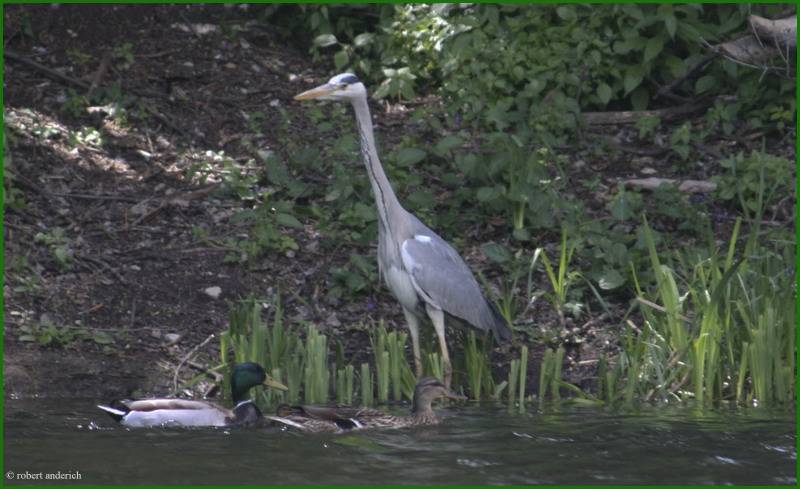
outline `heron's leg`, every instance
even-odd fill
[[[447,388],[450,390],[452,373],[452,369],[445,337],[445,327],[444,314],[442,310],[426,303],[426,310],[434,326],[439,342],[443,363],[444,382]]]
[[[415,366],[415,372],[417,379],[421,378],[423,374],[419,341],[419,320],[416,315],[404,308],[403,311],[406,319],[412,342],[412,346]]]

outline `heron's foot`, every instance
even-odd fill
[[[423,369],[422,362],[420,358],[415,356],[414,358],[415,366],[415,373],[416,377],[419,381],[423,376]]]
[[[452,367],[449,361],[443,362],[443,366],[444,384],[449,391],[451,389],[452,371]]]

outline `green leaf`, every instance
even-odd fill
[[[682,59],[672,55],[666,57],[664,61],[665,65],[669,68],[670,74],[675,78],[682,76],[686,71],[686,64]]]
[[[324,201],[329,202],[337,200],[341,195],[341,190],[337,188],[333,188],[332,190],[327,193],[324,197]]]
[[[396,160],[398,165],[403,166],[409,166],[417,163],[423,160],[428,154],[423,150],[418,148],[403,148],[397,153]]]
[[[615,195],[608,207],[613,218],[619,221],[623,221],[632,218],[640,206],[637,198],[637,194],[632,192],[628,192],[623,189],[620,189],[619,193]]]
[[[109,333],[102,331],[97,331],[92,335],[92,340],[96,343],[100,345],[105,345],[114,343],[114,339]]]
[[[389,93],[390,86],[391,80],[388,79],[383,81],[379,87],[374,91],[373,95],[373,99],[377,100],[386,97]]]
[[[625,280],[623,276],[617,271],[613,269],[605,269],[601,277],[599,278],[598,283],[599,287],[604,290],[612,290],[617,288],[624,284]]]
[[[278,224],[287,227],[298,229],[303,229],[302,223],[295,217],[290,214],[282,213],[278,213],[276,216],[276,220]]]
[[[459,147],[463,142],[462,138],[458,136],[454,135],[448,135],[441,139],[435,146],[434,151],[437,155],[443,157],[452,150]]]
[[[607,105],[610,100],[612,96],[612,90],[610,86],[605,83],[601,83],[597,89],[597,94],[603,104]]]
[[[671,39],[674,39],[677,27],[677,21],[675,17],[672,13],[666,14],[663,20],[667,31]]]
[[[346,51],[343,50],[338,52],[334,55],[334,64],[337,70],[345,67],[349,62],[349,57]]]
[[[493,187],[481,187],[477,193],[477,199],[483,202],[493,200],[497,195],[497,190]]]
[[[430,190],[421,190],[415,191],[407,195],[407,199],[410,204],[412,204],[412,208],[417,210],[425,208],[432,209],[435,205],[435,198],[433,194]]]
[[[631,100],[634,110],[640,111],[646,109],[648,105],[649,101],[649,92],[647,88],[643,86],[639,86],[633,93],[631,96]]]
[[[286,166],[280,158],[273,154],[271,154],[264,159],[264,164],[266,168],[267,178],[270,182],[278,185],[285,186],[291,181],[291,177]]]
[[[623,81],[624,88],[626,96],[640,85],[643,79],[643,75],[641,69],[637,67],[631,67],[626,70]]]
[[[738,74],[738,64],[735,63],[729,60],[725,59],[726,60],[722,60],[722,66],[727,75],[733,79],[737,78]]]
[[[629,40],[625,40],[621,41],[618,41],[613,44],[613,50],[615,53],[623,55],[628,53],[634,48],[633,43]]]
[[[717,83],[716,77],[710,75],[706,75],[699,78],[695,84],[695,93],[700,94],[710,90],[716,87]]]
[[[656,36],[648,40],[644,52],[644,61],[645,63],[655,58],[662,52],[664,43],[661,36]]]
[[[65,264],[69,259],[69,254],[67,249],[63,247],[59,246],[54,249],[53,252],[56,258],[61,264]]]
[[[406,81],[400,81],[400,93],[405,100],[410,100],[416,97],[411,83]]]
[[[575,19],[575,13],[574,9],[570,6],[559,6],[556,11],[557,15],[563,20],[569,21]]]
[[[349,257],[350,262],[361,272],[365,275],[370,275],[373,271],[375,266],[373,260],[369,260],[364,256],[356,253],[352,253]]]
[[[374,34],[370,33],[363,33],[358,35],[354,38],[353,42],[356,47],[361,47],[365,46],[370,43],[371,43],[374,38]]]
[[[327,47],[338,43],[336,36],[332,34],[323,34],[316,37],[313,42],[315,46],[322,47]]]
[[[519,228],[521,229],[514,229],[512,232],[512,237],[518,241],[526,241],[530,239],[530,234],[528,230],[524,228]]]
[[[504,246],[490,241],[482,246],[483,251],[486,256],[493,261],[499,264],[509,263],[513,257],[512,253]]]

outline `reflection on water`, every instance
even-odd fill
[[[364,431],[343,435],[308,435],[268,428],[255,430],[217,429],[180,430],[174,429],[126,430],[96,409],[92,400],[5,401],[5,471],[15,474],[6,484],[23,484],[15,478],[60,473],[61,480],[28,480],[32,484],[174,483],[241,484],[616,484],[628,483],[695,484],[794,484],[796,480],[796,433],[794,413],[757,410],[738,410],[695,413],[687,409],[645,409],[635,412],[614,412],[593,408],[562,408],[557,412],[509,413],[505,408],[493,405],[454,407],[441,411],[448,419],[439,426],[406,430]],[[66,474],[80,474],[80,480],[65,479]]]

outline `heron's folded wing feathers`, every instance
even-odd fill
[[[490,306],[484,297],[473,274],[458,253],[447,243],[436,235],[417,235],[413,238],[404,241],[401,248],[403,264],[412,277],[412,281],[419,294],[449,314],[459,318],[484,331],[497,331],[501,327]]]

